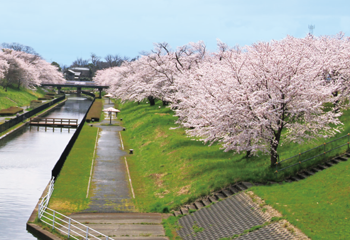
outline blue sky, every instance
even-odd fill
[[[348,37],[350,32],[350,1],[342,0],[323,1],[305,0],[245,0],[147,0],[63,0],[59,1],[37,0],[0,0],[0,42],[16,42],[33,47],[44,58],[50,62],[55,61],[61,64],[69,65],[79,57],[87,60],[92,52],[103,58],[108,54],[118,54],[122,56],[135,57],[141,52],[152,50],[154,42],[167,42],[174,48],[188,43],[203,40],[211,51],[216,51],[216,38],[231,46],[238,45],[247,45],[259,41],[279,40],[289,35],[297,37],[304,37],[308,32],[308,25],[315,25],[314,35],[335,35],[342,30]]]

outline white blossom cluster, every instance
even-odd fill
[[[315,37],[311,35],[301,39],[288,36],[281,41],[259,42],[249,46],[231,48],[218,40],[218,52],[208,53],[203,42],[191,43],[172,51],[166,43],[156,44],[154,51],[133,62],[126,62],[120,67],[109,68],[98,72],[95,78],[97,83],[111,85],[110,93],[123,100],[139,101],[150,96],[169,102],[178,117],[177,122],[186,128],[189,135],[201,137],[206,143],[221,142],[225,151],[241,152],[246,151],[249,155],[261,152],[271,154],[271,165],[277,161],[277,148],[285,141],[299,142],[321,136],[326,137],[333,135],[339,130],[336,126],[343,124],[339,121],[340,109],[348,105],[350,66],[350,40],[340,33],[336,36]]]
[[[39,57],[38,56],[20,51],[16,51],[11,49],[0,49],[0,80],[6,79],[6,85],[15,84],[20,85],[27,88],[33,88],[39,85],[43,82],[50,83],[60,83],[65,82],[62,74],[57,69],[57,67],[52,65]]]

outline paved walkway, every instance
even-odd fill
[[[111,126],[109,117],[106,113],[105,120],[98,123],[93,123],[94,126],[100,128],[96,151],[96,157],[89,196],[90,200],[89,208],[80,213],[70,214],[71,218],[87,225],[95,230],[107,235],[116,240],[137,239],[142,240],[168,240],[165,236],[165,232],[161,223],[163,218],[167,218],[170,214],[149,213],[136,213],[133,205],[124,157],[127,153],[122,150],[121,145],[119,131],[122,131],[122,127],[118,126],[118,121],[114,113]],[[113,107],[113,104],[109,104],[109,100],[107,98],[104,103],[104,108]]]
[[[110,119],[106,114],[105,119],[99,123],[95,123],[94,126],[101,128],[100,129],[96,152],[96,157],[89,196],[91,202],[88,209],[84,210],[84,212],[114,213],[119,212],[134,212],[134,207],[131,201],[131,197],[126,167],[123,156],[127,154],[121,149],[121,144],[119,135],[119,131],[123,131],[121,127],[116,125],[118,121],[114,113],[112,120],[112,125],[109,125]],[[104,108],[113,107],[113,104],[108,104],[107,98],[105,101]]]

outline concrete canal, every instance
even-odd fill
[[[28,219],[50,179],[51,175],[51,171],[76,129],[68,129],[36,127],[25,126],[0,140],[0,239],[37,239],[26,231],[26,223]],[[87,110],[91,102],[88,98],[71,95],[64,105],[55,108],[45,115],[46,117],[57,118],[77,118],[80,122]]]

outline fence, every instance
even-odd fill
[[[0,133],[1,133],[18,124],[38,113],[44,110],[54,104],[65,99],[65,98],[64,94],[63,96],[57,98],[34,109],[25,113],[22,114],[17,117],[10,120],[0,125]]]
[[[103,239],[110,240],[114,240],[108,236],[97,231],[75,220],[56,211],[47,207],[54,189],[54,178],[51,179],[49,187],[48,192],[39,204],[38,211],[38,217],[42,222],[47,224],[53,229],[60,231],[63,235],[67,235],[68,238],[79,239],[84,238],[82,239],[87,239],[91,238],[103,240]]]
[[[84,125],[86,118],[87,114],[95,100],[95,98],[94,98],[86,112],[77,129],[70,140],[65,149],[61,155],[59,159],[52,170],[52,174],[50,175],[56,179],[60,172],[67,157],[73,146],[75,142],[78,137],[81,130]]]
[[[276,164],[276,172],[275,170],[276,176],[280,172],[295,167],[302,168],[306,168],[334,156],[338,153],[344,152],[345,149],[341,149],[346,146],[349,150],[350,140],[350,132],[348,134],[323,144],[316,147],[300,153],[296,155],[278,162]]]

